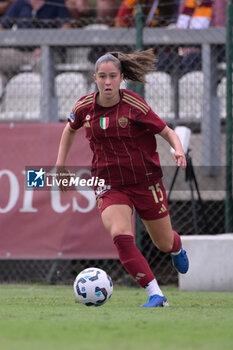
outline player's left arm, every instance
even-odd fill
[[[162,138],[166,140],[175,151],[172,156],[173,156],[174,159],[178,166],[182,166],[182,168],[185,168],[186,166],[186,159],[181,142],[178,135],[177,136],[176,132],[167,126],[164,127],[164,128],[159,134]]]

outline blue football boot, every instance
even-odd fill
[[[142,304],[141,307],[168,307],[169,305],[165,296],[160,296],[156,294],[154,295],[149,297],[149,299],[147,303],[146,304]]]
[[[185,274],[188,271],[189,267],[189,261],[186,252],[182,247],[181,250],[179,254],[175,255],[171,254],[172,260],[173,265],[179,273]]]

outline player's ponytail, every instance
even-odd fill
[[[145,83],[145,75],[155,69],[155,63],[156,59],[152,48],[144,51],[136,51],[132,53],[128,54],[120,52],[109,52],[98,59],[95,66],[95,71],[97,72],[100,63],[112,61],[116,64],[121,72],[124,76],[124,79],[134,81],[134,82]]]

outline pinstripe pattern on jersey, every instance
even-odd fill
[[[106,167],[109,179],[109,185],[111,185],[111,178],[109,169],[108,160],[106,153],[104,149],[103,144],[101,144],[101,150],[103,155],[104,153],[105,161],[105,167]],[[98,172],[98,169],[97,170]]]
[[[93,124],[94,123],[90,123],[91,127],[92,136],[95,138],[96,141],[97,139],[95,135]],[[94,109],[93,116],[93,121],[95,118],[95,107]]]
[[[124,185],[124,179],[122,173],[120,164],[120,160],[119,157],[114,149],[113,145],[110,138],[108,140],[110,144],[111,148],[117,159],[117,162],[121,178],[122,185]]]
[[[120,139],[124,146],[129,157],[132,170],[134,177],[135,182],[136,184],[136,179],[135,170],[134,170],[132,158],[125,143],[121,137],[120,136],[120,130],[118,121],[119,117],[119,106],[118,104],[117,111],[115,117],[115,123],[117,131],[117,135],[119,139]],[[114,148],[112,143],[111,142],[112,148],[112,149],[117,158],[118,165],[120,174],[121,175],[122,185],[126,184],[125,183],[124,180],[122,173],[119,156],[118,156],[116,151]],[[131,108],[130,107],[128,117],[130,117],[131,112]],[[130,132],[129,135],[131,138]],[[129,125],[130,127],[130,122]],[[110,139],[109,140],[110,142]]]
[[[93,103],[94,95],[95,94],[90,94],[92,95],[89,95],[82,100],[77,102],[75,105],[74,109],[73,110],[74,114],[75,113],[80,109],[85,106],[91,103]]]
[[[109,137],[109,142],[114,153],[117,159],[117,163],[118,165],[119,171],[121,178],[122,184],[124,184],[124,179],[122,173],[120,164],[120,160],[116,150],[114,148],[113,143],[112,143],[110,138]],[[115,123],[117,131],[117,135],[120,140],[119,127],[118,123],[119,111],[119,105],[118,103],[117,110],[115,116]]]
[[[117,112],[115,118],[115,122],[117,133],[118,138],[120,138],[119,127],[118,121],[119,111],[119,103],[117,107]]]
[[[148,170],[146,166],[142,150],[140,149],[142,148],[137,148],[139,149],[142,161],[145,171],[145,174],[149,173],[148,172]],[[129,111],[129,119],[133,118],[132,117],[132,109],[130,106]],[[129,137],[132,137],[131,132],[130,123],[129,126],[128,130],[129,134]],[[148,179],[148,176],[147,177]]]
[[[132,138],[131,129],[131,123],[129,123],[128,126],[128,134],[130,138]],[[130,106],[129,111],[128,115],[130,121],[132,118],[132,109]]]
[[[126,93],[124,93],[122,100],[123,101],[137,108],[142,111],[142,113],[146,115],[148,112],[150,108],[150,107],[133,96],[130,95]]]
[[[132,158],[130,153],[128,149],[126,144],[122,138],[121,140],[125,148],[126,152],[128,155],[130,162],[131,168],[133,173],[135,184],[136,182],[136,175],[134,167]],[[117,122],[116,125],[117,123],[117,128],[118,136],[118,138],[120,134],[119,133],[119,129],[118,116],[118,112],[117,114],[117,119],[116,117]],[[131,117],[131,107],[129,109],[128,116],[129,120]],[[131,137],[130,128],[130,124],[129,122],[128,127],[129,137]],[[124,184],[123,182],[122,184]]]
[[[145,171],[145,174],[148,180],[149,180],[148,171],[147,167],[146,166],[143,153],[140,147],[137,149],[139,149],[142,161]]]
[[[108,164],[108,159],[106,153],[104,149],[103,144],[101,144],[101,151],[104,156],[105,160],[105,165],[107,172],[109,181],[109,185],[111,185],[111,177]],[[96,154],[96,176],[99,176],[99,167],[98,156],[98,152],[96,148],[96,144],[94,143],[93,142],[94,150],[93,152],[95,156]],[[91,123],[91,130],[93,138],[97,141],[97,138],[95,134],[95,129],[93,123]],[[93,121],[95,118],[96,114],[95,107],[94,109],[93,116]],[[91,96],[94,98],[95,98],[95,93]],[[106,132],[107,128],[106,130],[102,130],[105,132]],[[93,103],[93,100],[92,101]],[[105,136],[106,138],[106,135]]]
[[[130,152],[129,152],[127,147],[125,141],[122,140],[122,142],[124,146],[129,157],[132,170],[134,178],[135,184],[137,183],[137,180],[135,171],[132,158]]]

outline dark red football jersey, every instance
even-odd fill
[[[105,180],[105,184],[113,186],[150,182],[163,176],[158,155],[155,134],[160,133],[167,124],[159,118],[139,95],[126,89],[122,89],[120,102],[114,106],[108,107],[102,107],[96,103],[96,96],[98,92],[93,93],[83,97],[76,103],[72,111],[69,119],[70,125],[73,129],[77,129],[83,126],[86,132],[86,136],[89,141],[93,153],[92,166],[92,175]]]

